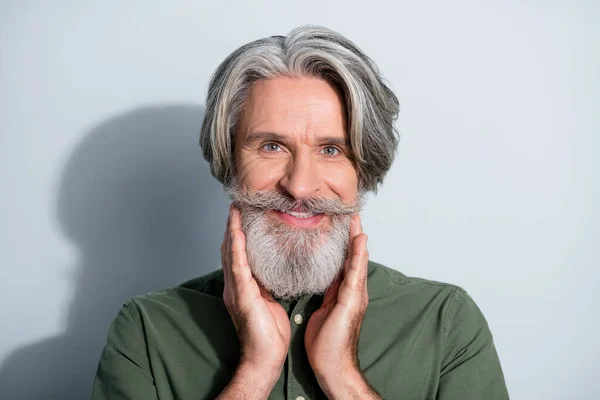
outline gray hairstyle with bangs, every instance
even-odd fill
[[[200,144],[205,158],[210,164],[212,174],[228,188],[234,181],[234,163],[233,152],[235,137],[235,128],[244,102],[253,83],[259,80],[282,76],[289,77],[314,77],[324,79],[342,92],[346,106],[349,144],[358,172],[360,191],[376,191],[393,162],[400,137],[394,126],[399,110],[399,100],[387,85],[374,62],[359,49],[354,43],[335,31],[323,27],[306,25],[296,28],[286,36],[271,36],[245,44],[229,55],[218,67],[212,76],[208,88],[205,112],[200,134]]]

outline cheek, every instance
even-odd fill
[[[237,177],[241,185],[253,191],[273,189],[284,175],[286,168],[286,164],[284,160],[275,161],[262,159],[258,157],[245,157],[241,156],[239,162],[236,167],[236,171]]]
[[[334,192],[343,202],[348,203],[354,201],[358,193],[358,178],[357,173],[353,166],[349,165],[341,165],[339,166],[330,166],[323,169],[322,174],[323,180],[332,192]]]

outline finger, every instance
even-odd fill
[[[228,257],[230,257],[231,249],[231,245],[232,239],[231,241],[232,224],[234,205],[233,207],[233,203],[230,207],[227,222],[227,228],[226,228],[224,240],[225,240],[225,251]]]
[[[228,247],[228,236],[230,224],[231,216],[231,207],[230,207],[223,236],[221,247],[221,254],[222,256],[227,253]]]
[[[231,206],[230,217],[230,229],[234,230],[235,229],[242,229],[241,217],[241,213],[240,209],[235,206]]]
[[[232,271],[237,268],[243,267],[247,266],[246,250],[245,241],[245,236],[241,228],[241,214],[238,208],[232,208],[231,212],[230,231],[230,251],[232,258]]]
[[[245,235],[241,228],[241,215],[240,210],[234,207],[231,212],[230,230],[229,234],[231,263],[231,270],[232,276],[237,282],[249,279],[251,275],[247,260]]]
[[[361,219],[359,214],[354,214],[351,222],[350,237],[353,238],[357,236],[363,232]]]
[[[349,238],[347,252],[347,260],[351,259],[353,245],[355,237],[356,237],[362,233],[362,225],[361,220],[359,214],[354,214],[351,221],[349,232]],[[346,265],[343,271],[346,271]]]
[[[232,252],[233,242],[236,235],[234,228],[242,224],[236,219],[236,210],[239,215],[239,211],[232,203],[230,206],[227,222],[226,229],[224,233],[224,241],[222,247],[222,254],[224,274],[226,282],[233,280],[232,270],[233,262],[233,254]],[[245,250],[245,237],[242,243]]]
[[[230,205],[230,207],[223,236],[223,239],[221,247],[221,258],[224,278],[226,288],[231,276],[229,249],[230,248],[229,241],[230,225],[232,209]]]
[[[368,259],[367,242],[367,235],[361,233],[353,239],[352,252],[349,259],[344,280],[345,285],[353,291],[362,291],[362,290],[366,284]]]

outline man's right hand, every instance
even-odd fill
[[[221,394],[218,399],[239,398],[266,399],[280,376],[286,358],[291,336],[290,322],[287,314],[283,307],[278,303],[262,288],[258,284],[252,275],[247,260],[244,234],[241,228],[241,211],[232,205],[230,211],[221,251],[222,265],[225,283],[223,296],[225,304],[237,332],[240,344],[240,361],[233,379]]]

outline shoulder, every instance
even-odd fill
[[[374,296],[389,294],[392,292],[397,293],[402,293],[403,295],[418,294],[424,295],[438,293],[445,293],[449,295],[460,295],[460,293],[466,293],[464,289],[454,284],[426,279],[417,277],[410,277],[397,270],[373,261],[369,261],[369,267],[368,278],[369,290],[372,289]]]
[[[396,270],[374,262],[369,262],[369,292],[370,301],[382,300],[386,303],[392,302],[396,305],[404,305],[403,312],[410,308],[422,312],[426,309],[436,309],[442,318],[443,323],[442,327],[444,335],[450,339],[471,338],[476,334],[486,336],[491,339],[491,335],[487,321],[480,308],[466,290],[458,285],[415,277],[409,277]]]
[[[222,270],[217,270],[201,276],[187,281],[175,286],[139,295],[128,299],[123,306],[123,310],[127,311],[139,324],[143,324],[142,320],[153,317],[156,318],[170,314],[177,314],[179,315],[188,314],[193,310],[198,310],[209,309],[213,307],[221,307],[223,304],[222,296],[224,283]]]
[[[434,311],[433,314],[442,316],[443,325],[442,329],[447,336],[457,324],[461,325],[467,323],[472,326],[485,324],[485,320],[477,305],[464,288],[455,284],[408,276],[399,271],[370,260],[369,265],[368,285],[369,299],[374,305],[381,304],[390,306],[406,312],[424,313],[428,311]]]
[[[147,293],[133,297],[130,301],[141,302],[156,300],[160,301],[163,299],[188,295],[201,294],[210,297],[217,297],[222,298],[222,292],[224,285],[223,271],[220,269],[211,272],[199,277],[188,280],[178,285],[160,290]]]

